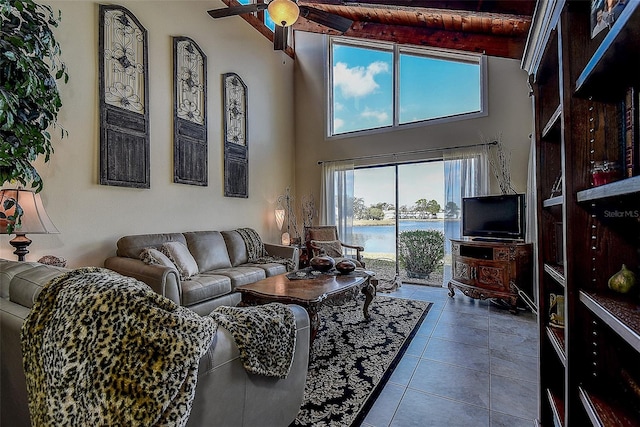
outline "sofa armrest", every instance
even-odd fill
[[[263,243],[265,249],[270,256],[278,257],[287,259],[288,258],[292,259],[297,267],[299,264],[299,249],[294,246],[288,246],[279,244],[267,243]]]
[[[198,383],[190,417],[187,426],[213,425],[247,427],[258,426],[287,426],[295,419],[303,400],[309,357],[309,318],[306,310],[296,305],[290,305],[296,319],[297,331],[294,359],[289,375],[284,379],[269,377],[247,373],[241,362],[238,348],[231,334],[220,326],[206,355],[201,358],[198,375]]]
[[[151,287],[155,292],[168,298],[180,305],[182,300],[182,293],[180,283],[179,274],[175,268],[158,265],[149,265],[137,259],[116,256],[105,259],[104,267],[126,276],[132,277],[145,283]]]

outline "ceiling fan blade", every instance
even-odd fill
[[[277,25],[276,24],[274,34],[274,50],[283,50],[286,48],[287,42],[288,28]]]
[[[268,4],[262,3],[256,3],[252,4],[237,6],[233,6],[225,8],[210,10],[207,13],[213,18],[220,18],[256,12],[261,11],[267,9]]]
[[[341,16],[318,9],[307,6],[299,5],[300,12],[300,16],[343,33],[349,29],[353,22],[352,20]]]

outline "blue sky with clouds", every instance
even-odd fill
[[[393,125],[393,52],[342,44],[333,43],[333,72],[334,132],[337,134]],[[401,124],[477,111],[481,109],[480,80],[480,68],[478,63],[450,60],[403,51],[399,61],[399,102],[400,106],[399,119]],[[400,166],[398,175],[399,189],[399,206],[411,207],[419,199],[435,200],[444,207],[444,162],[427,162]],[[367,206],[381,202],[395,203],[395,173],[393,167],[356,169],[354,195],[364,199]]]
[[[340,45],[334,47],[333,56],[333,67],[334,133],[340,133],[389,126],[393,124],[393,100],[392,96],[393,78],[393,58],[391,52]]]
[[[333,43],[333,123],[334,133],[338,134],[360,130],[391,126],[393,122],[393,52],[389,50],[380,50],[338,43]],[[480,89],[480,66],[476,63],[445,59],[404,51],[400,54],[399,67],[399,123],[407,123],[477,111],[481,108]]]

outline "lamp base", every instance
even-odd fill
[[[27,247],[33,242],[23,233],[16,233],[16,237],[9,241],[12,246],[16,248],[16,249],[13,253],[18,256],[18,261],[25,261],[25,255],[29,253]]]
[[[282,234],[281,241],[282,245],[288,246],[291,244],[291,240],[290,235],[288,232],[286,232]]]

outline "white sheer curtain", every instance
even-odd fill
[[[445,253],[449,255],[451,248],[449,239],[461,237],[462,222],[461,218],[462,198],[481,195],[487,195],[489,190],[489,165],[487,152],[483,145],[466,149],[450,150],[445,151],[443,155],[444,165],[444,171],[445,211],[456,213],[445,220]]]
[[[457,207],[461,208],[462,198],[480,195],[487,195],[489,187],[489,167],[487,154],[483,147],[475,147],[470,149],[445,151],[443,155],[445,180],[445,206],[450,202],[455,203]]]
[[[334,162],[324,162],[322,168],[321,199],[321,212],[320,219],[322,224],[329,225],[336,225],[338,230],[338,234],[343,241],[351,241],[353,221],[354,181],[354,163],[351,161],[336,161]]]

